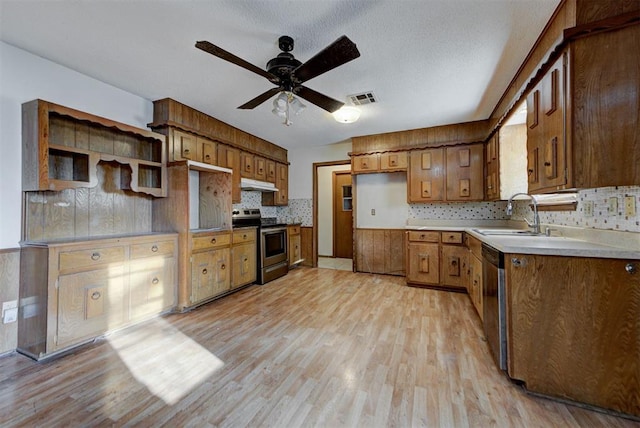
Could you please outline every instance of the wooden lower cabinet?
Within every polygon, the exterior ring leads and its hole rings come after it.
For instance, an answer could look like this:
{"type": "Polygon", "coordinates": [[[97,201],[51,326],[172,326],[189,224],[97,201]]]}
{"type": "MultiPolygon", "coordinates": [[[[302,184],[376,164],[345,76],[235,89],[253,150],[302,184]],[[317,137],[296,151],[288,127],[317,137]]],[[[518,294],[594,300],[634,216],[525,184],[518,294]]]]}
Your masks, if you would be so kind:
{"type": "Polygon", "coordinates": [[[457,289],[466,291],[469,277],[468,249],[463,245],[463,232],[419,231],[406,231],[407,261],[407,283],[414,285],[436,286],[451,289],[457,289]]]}
{"type": "Polygon", "coordinates": [[[182,298],[178,305],[181,310],[204,303],[221,294],[228,292],[231,288],[231,231],[222,231],[220,232],[195,232],[190,234],[192,252],[190,257],[189,278],[181,287],[181,294],[182,298]]]}
{"type": "Polygon", "coordinates": [[[640,318],[638,312],[640,305],[640,260],[625,260],[533,255],[505,254],[507,312],[508,373],[510,377],[523,381],[528,390],[547,395],[575,401],[633,415],[640,416],[640,318]]]}
{"type": "Polygon", "coordinates": [[[482,247],[481,241],[467,234],[465,236],[466,244],[469,249],[469,279],[467,289],[467,291],[474,306],[481,320],[483,320],[483,282],[482,247]]]}
{"type": "Polygon", "coordinates": [[[46,358],[111,331],[169,310],[176,305],[176,279],[177,234],[155,234],[83,241],[35,242],[23,242],[21,252],[20,301],[18,331],[18,351],[37,359],[46,358]]]}
{"type": "Polygon", "coordinates": [[[233,235],[232,258],[232,281],[231,288],[235,288],[255,282],[257,278],[257,255],[256,238],[257,228],[234,230],[233,235]]]}
{"type": "Polygon", "coordinates": [[[354,256],[355,268],[356,272],[376,273],[405,276],[405,259],[404,230],[396,229],[356,229],[355,237],[356,239],[356,252],[354,256]]]}
{"type": "Polygon", "coordinates": [[[301,229],[300,225],[289,225],[287,229],[288,235],[288,248],[289,266],[291,267],[300,264],[305,260],[302,258],[301,237],[301,229]]]}

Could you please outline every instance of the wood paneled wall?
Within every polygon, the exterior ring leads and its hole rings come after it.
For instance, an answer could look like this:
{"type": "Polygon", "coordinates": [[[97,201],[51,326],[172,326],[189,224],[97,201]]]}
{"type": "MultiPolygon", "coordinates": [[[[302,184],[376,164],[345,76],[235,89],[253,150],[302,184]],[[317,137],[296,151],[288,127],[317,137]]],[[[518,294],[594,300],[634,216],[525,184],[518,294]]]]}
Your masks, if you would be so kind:
{"type": "Polygon", "coordinates": [[[38,241],[66,238],[82,238],[106,235],[145,233],[152,231],[152,197],[127,190],[121,190],[122,168],[129,168],[114,162],[100,162],[97,169],[98,183],[96,187],[72,189],[55,192],[48,191],[24,192],[25,206],[23,226],[23,240],[38,241]]]}
{"type": "Polygon", "coordinates": [[[356,243],[355,268],[355,272],[377,273],[404,276],[406,267],[406,256],[405,233],[405,229],[356,229],[355,234],[356,243]]]}
{"type": "Polygon", "coordinates": [[[287,164],[287,150],[270,142],[236,128],[197,110],[169,98],[154,101],[154,114],[153,123],[148,125],[154,129],[164,126],[174,126],[226,144],[234,146],[243,150],[282,162],[287,164]]]}
{"type": "Polygon", "coordinates": [[[640,11],[640,1],[636,0],[575,0],[576,4],[576,25],[581,25],[632,12],[640,11]]]}
{"type": "MultiPolygon", "coordinates": [[[[4,302],[12,300],[18,300],[19,292],[20,270],[20,249],[0,249],[0,302],[4,302]]],[[[0,354],[13,351],[17,346],[17,322],[5,324],[0,320],[0,354]]]]}
{"type": "Polygon", "coordinates": [[[475,121],[465,123],[401,131],[388,133],[354,137],[352,139],[352,154],[359,154],[380,151],[404,150],[414,148],[430,147],[451,144],[476,142],[485,140],[489,131],[489,121],[475,121]]]}

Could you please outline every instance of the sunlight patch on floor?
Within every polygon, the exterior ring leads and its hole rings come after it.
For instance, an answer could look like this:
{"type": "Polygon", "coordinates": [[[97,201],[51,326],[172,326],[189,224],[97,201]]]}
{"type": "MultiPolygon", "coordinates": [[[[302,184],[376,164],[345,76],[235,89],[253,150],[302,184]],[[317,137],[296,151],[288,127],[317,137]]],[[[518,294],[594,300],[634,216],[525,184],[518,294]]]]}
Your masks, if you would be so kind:
{"type": "Polygon", "coordinates": [[[116,334],[109,336],[107,340],[136,379],[147,387],[149,391],[169,405],[176,403],[203,382],[215,372],[224,366],[224,362],[161,318],[157,318],[145,323],[145,328],[128,330],[125,334],[116,334]]]}

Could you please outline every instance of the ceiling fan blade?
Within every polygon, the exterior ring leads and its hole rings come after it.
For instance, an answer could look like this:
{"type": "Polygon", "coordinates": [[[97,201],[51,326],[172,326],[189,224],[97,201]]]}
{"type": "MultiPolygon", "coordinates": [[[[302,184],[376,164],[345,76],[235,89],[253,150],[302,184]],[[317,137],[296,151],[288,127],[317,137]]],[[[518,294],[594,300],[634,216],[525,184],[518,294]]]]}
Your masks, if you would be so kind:
{"type": "Polygon", "coordinates": [[[280,78],[268,72],[267,71],[252,64],[221,48],[207,41],[197,41],[195,47],[222,59],[232,63],[253,72],[266,78],[274,84],[280,84],[280,78]]]}
{"type": "Polygon", "coordinates": [[[237,108],[239,109],[252,109],[256,107],[283,90],[283,89],[279,87],[275,87],[259,95],[253,99],[242,105],[237,108]]]}
{"type": "Polygon", "coordinates": [[[304,99],[331,113],[332,113],[341,108],[345,104],[309,88],[304,86],[298,86],[293,90],[294,94],[295,94],[304,99]]]}
{"type": "Polygon", "coordinates": [[[296,68],[292,73],[292,81],[296,84],[300,84],[350,61],[359,57],[360,54],[355,44],[347,37],[343,35],[306,62],[296,68]]]}

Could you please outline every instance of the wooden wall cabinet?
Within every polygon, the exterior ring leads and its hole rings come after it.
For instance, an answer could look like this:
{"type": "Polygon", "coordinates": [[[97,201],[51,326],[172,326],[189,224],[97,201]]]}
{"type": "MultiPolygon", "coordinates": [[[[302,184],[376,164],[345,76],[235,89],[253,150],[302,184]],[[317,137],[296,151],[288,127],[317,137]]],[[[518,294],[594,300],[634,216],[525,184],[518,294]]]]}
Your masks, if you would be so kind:
{"type": "Polygon", "coordinates": [[[450,232],[432,231],[406,231],[407,261],[407,284],[421,285],[445,288],[445,289],[466,290],[468,285],[469,270],[468,251],[463,242],[463,232],[454,231],[450,232]]]}
{"type": "Polygon", "coordinates": [[[300,225],[289,225],[287,229],[288,237],[289,263],[289,267],[292,267],[304,262],[304,258],[302,257],[301,236],[301,229],[300,225]]]}
{"type": "Polygon", "coordinates": [[[254,156],[254,179],[262,181],[267,181],[267,172],[266,159],[262,157],[258,156],[254,156]]]}
{"type": "Polygon", "coordinates": [[[276,163],[276,180],[275,184],[278,191],[274,192],[262,192],[262,205],[267,206],[284,206],[288,205],[288,186],[289,182],[288,177],[288,164],[276,163]]]}
{"type": "Polygon", "coordinates": [[[22,148],[23,164],[22,187],[23,191],[56,191],[86,187],[91,188],[97,185],[97,168],[99,162],[116,162],[129,168],[122,168],[122,178],[120,182],[123,189],[144,193],[158,197],[166,196],[167,187],[165,146],[166,136],[41,100],[35,100],[22,105],[22,148]]]}
{"type": "Polygon", "coordinates": [[[254,179],[255,175],[255,158],[253,154],[246,152],[242,151],[240,156],[241,162],[241,168],[240,173],[241,177],[246,178],[254,179]]]}
{"type": "Polygon", "coordinates": [[[22,248],[21,261],[20,312],[18,328],[18,351],[37,359],[46,358],[93,339],[108,332],[171,309],[176,303],[176,279],[177,234],[156,234],[82,241],[60,241],[53,243],[24,242],[22,248]]]}
{"type": "Polygon", "coordinates": [[[386,152],[352,156],[352,173],[355,174],[367,173],[390,172],[407,171],[408,151],[397,151],[395,152],[386,152]]]}
{"type": "Polygon", "coordinates": [[[406,257],[406,247],[404,243],[404,230],[396,229],[355,229],[356,250],[354,257],[354,271],[358,272],[375,273],[405,276],[406,257]]]}
{"type": "Polygon", "coordinates": [[[409,202],[471,201],[484,200],[484,148],[482,144],[474,144],[472,145],[464,145],[411,151],[409,164],[407,189],[409,202]]]}
{"type": "Polygon", "coordinates": [[[377,153],[373,154],[363,155],[357,155],[352,157],[352,174],[366,173],[379,172],[380,168],[380,155],[377,153]]]}
{"type": "Polygon", "coordinates": [[[243,228],[233,231],[232,240],[232,254],[233,278],[231,287],[235,288],[255,282],[257,278],[257,249],[256,242],[257,228],[243,228]]]}
{"type": "Polygon", "coordinates": [[[505,263],[507,311],[508,372],[510,377],[523,381],[528,390],[547,395],[576,401],[640,417],[640,401],[638,397],[638,356],[640,352],[640,326],[638,315],[640,304],[640,260],[628,260],[511,254],[505,254],[505,263]]]}
{"type": "Polygon", "coordinates": [[[240,172],[241,168],[240,150],[231,146],[219,143],[217,146],[217,162],[218,166],[232,170],[232,203],[241,203],[241,176],[240,172]]]}
{"type": "Polygon", "coordinates": [[[485,168],[486,175],[485,180],[485,199],[489,201],[500,200],[500,180],[499,149],[499,136],[497,132],[489,139],[486,145],[485,168]]]}
{"type": "Polygon", "coordinates": [[[266,162],[266,181],[272,183],[276,184],[276,162],[272,160],[267,159],[266,162]]]}

